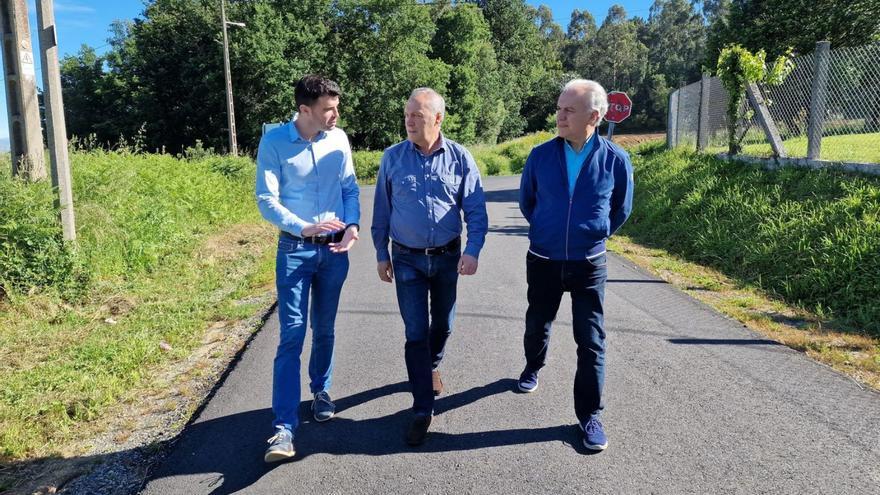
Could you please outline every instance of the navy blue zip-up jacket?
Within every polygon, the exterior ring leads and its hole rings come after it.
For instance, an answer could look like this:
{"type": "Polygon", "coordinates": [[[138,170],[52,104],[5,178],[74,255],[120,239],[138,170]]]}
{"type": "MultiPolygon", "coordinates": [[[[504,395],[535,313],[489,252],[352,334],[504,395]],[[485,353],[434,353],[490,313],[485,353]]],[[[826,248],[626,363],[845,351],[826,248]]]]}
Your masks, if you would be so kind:
{"type": "Polygon", "coordinates": [[[529,234],[530,250],[536,256],[553,260],[582,260],[600,255],[605,251],[605,240],[624,223],[631,213],[634,183],[632,166],[628,154],[621,148],[600,136],[593,151],[589,154],[576,180],[573,195],[569,195],[568,179],[563,138],[557,137],[533,148],[525,164],[521,179],[519,204],[521,212],[530,224],[529,234]]]}

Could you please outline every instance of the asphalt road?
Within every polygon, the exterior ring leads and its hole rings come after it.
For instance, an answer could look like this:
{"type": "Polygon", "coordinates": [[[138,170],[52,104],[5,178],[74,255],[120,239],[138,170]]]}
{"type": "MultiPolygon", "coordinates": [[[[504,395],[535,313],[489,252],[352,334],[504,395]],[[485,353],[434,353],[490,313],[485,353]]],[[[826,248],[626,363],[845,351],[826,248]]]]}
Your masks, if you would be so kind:
{"type": "Polygon", "coordinates": [[[606,306],[608,349],[604,422],[610,443],[608,450],[591,456],[580,444],[571,394],[576,356],[568,301],[562,303],[540,389],[529,395],[514,393],[515,380],[523,365],[522,340],[525,299],[526,225],[516,206],[517,176],[486,180],[490,230],[477,275],[460,279],[457,319],[442,369],[446,391],[436,402],[437,412],[426,445],[411,449],[403,441],[411,404],[403,357],[404,336],[392,285],[378,281],[369,229],[373,188],[362,188],[364,236],[354,250],[337,321],[336,366],[331,394],[339,407],[336,419],[317,425],[308,414],[309,397],[304,394],[295,460],[270,466],[261,460],[271,429],[271,368],[278,337],[277,315],[273,315],[198,418],[185,432],[144,489],[145,494],[506,493],[807,493],[880,494],[880,395],[792,350],[757,335],[616,256],[610,256],[606,306]]]}

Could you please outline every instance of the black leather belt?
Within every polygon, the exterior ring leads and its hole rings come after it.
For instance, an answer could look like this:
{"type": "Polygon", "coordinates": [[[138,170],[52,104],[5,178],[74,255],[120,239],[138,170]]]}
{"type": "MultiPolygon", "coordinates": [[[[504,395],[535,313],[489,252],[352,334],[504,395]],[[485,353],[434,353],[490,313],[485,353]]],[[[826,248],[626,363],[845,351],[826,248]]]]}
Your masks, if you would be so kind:
{"type": "Polygon", "coordinates": [[[296,241],[301,241],[312,244],[323,245],[340,242],[344,236],[344,231],[340,231],[330,235],[301,237],[290,234],[286,232],[282,232],[282,237],[296,241]]]}
{"type": "Polygon", "coordinates": [[[403,245],[396,241],[392,241],[393,245],[399,249],[402,253],[430,255],[440,255],[452,252],[458,252],[460,249],[460,244],[461,240],[459,236],[443,246],[423,248],[414,248],[403,245]]]}

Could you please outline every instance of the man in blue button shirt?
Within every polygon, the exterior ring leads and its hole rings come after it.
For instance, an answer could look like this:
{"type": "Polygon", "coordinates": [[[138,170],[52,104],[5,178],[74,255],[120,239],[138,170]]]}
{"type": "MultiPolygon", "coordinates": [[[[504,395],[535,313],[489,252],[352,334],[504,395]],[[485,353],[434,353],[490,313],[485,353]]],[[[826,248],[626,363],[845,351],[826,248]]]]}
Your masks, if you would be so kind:
{"type": "Polygon", "coordinates": [[[280,229],[276,262],[276,277],[280,338],[274,363],[272,406],[276,431],[264,456],[266,462],[280,461],[294,456],[293,434],[298,424],[297,412],[300,400],[300,358],[305,336],[311,298],[312,349],[309,364],[310,390],[313,395],[312,410],[315,420],[321,422],[333,417],[335,408],[328,393],[332,378],[334,347],[334,326],[341,289],[349,268],[348,251],[358,238],[359,192],[355,177],[351,149],[345,133],[336,127],[340,89],[334,81],[310,74],[299,81],[295,89],[295,101],[299,111],[291,122],[266,133],[260,141],[257,158],[256,195],[259,209],[263,217],[280,229]]]}
{"type": "Polygon", "coordinates": [[[597,82],[585,80],[573,80],[567,84],[558,99],[557,118],[558,137],[535,147],[529,155],[522,174],[520,192],[520,209],[530,225],[527,259],[528,308],[525,319],[524,349],[526,365],[518,381],[518,389],[528,394],[538,389],[538,372],[545,364],[552,326],[564,292],[571,293],[573,329],[577,350],[577,367],[574,383],[575,412],[582,431],[584,447],[594,451],[604,450],[609,443],[599,418],[604,406],[602,398],[605,360],[604,295],[607,276],[605,241],[625,222],[631,212],[633,188],[632,166],[627,152],[598,135],[597,130],[608,108],[607,93],[597,82]]]}
{"type": "Polygon", "coordinates": [[[380,166],[375,194],[372,235],[377,254],[379,278],[386,282],[395,281],[398,302],[405,328],[405,360],[413,397],[413,420],[406,434],[406,442],[411,445],[422,445],[427,434],[433,412],[434,397],[442,392],[443,385],[438,370],[454,318],[458,275],[473,275],[477,270],[479,253],[484,243],[488,222],[480,174],[473,157],[463,146],[442,136],[441,125],[445,111],[444,99],[431,88],[419,88],[413,91],[405,107],[405,123],[408,139],[385,150],[380,166]],[[467,243],[461,255],[462,211],[467,225],[467,243]],[[389,236],[392,241],[391,254],[388,249],[389,236]]]}

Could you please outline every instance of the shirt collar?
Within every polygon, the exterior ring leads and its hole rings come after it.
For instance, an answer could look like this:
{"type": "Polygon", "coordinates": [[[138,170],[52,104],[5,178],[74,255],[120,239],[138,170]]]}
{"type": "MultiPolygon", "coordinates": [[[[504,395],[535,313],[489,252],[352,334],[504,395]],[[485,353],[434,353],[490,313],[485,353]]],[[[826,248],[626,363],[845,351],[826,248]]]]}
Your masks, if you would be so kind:
{"type": "MultiPolygon", "coordinates": [[[[296,142],[298,141],[309,142],[303,138],[302,138],[294,122],[298,119],[299,112],[295,112],[290,122],[290,138],[291,142],[296,142]]],[[[315,138],[313,142],[323,139],[326,135],[326,131],[319,131],[315,138]]]]}
{"type": "MultiPolygon", "coordinates": [[[[439,139],[439,146],[433,151],[432,155],[438,152],[447,150],[447,144],[446,140],[444,136],[441,131],[439,139]]],[[[421,154],[421,152],[415,145],[411,140],[407,139],[408,147],[410,151],[421,154]]]]}
{"type": "Polygon", "coordinates": [[[566,150],[576,155],[579,155],[590,151],[594,146],[598,136],[598,129],[596,129],[585,143],[580,152],[576,152],[567,140],[563,139],[564,146],[566,150]]]}

